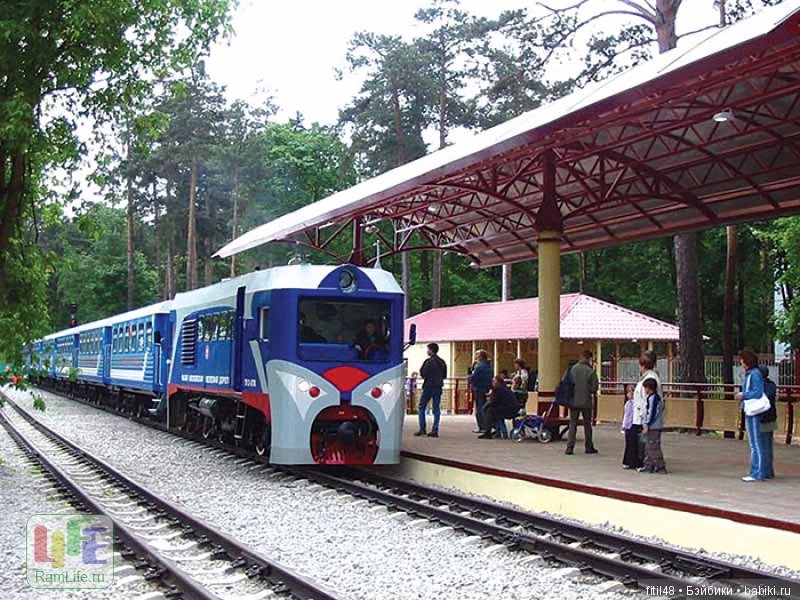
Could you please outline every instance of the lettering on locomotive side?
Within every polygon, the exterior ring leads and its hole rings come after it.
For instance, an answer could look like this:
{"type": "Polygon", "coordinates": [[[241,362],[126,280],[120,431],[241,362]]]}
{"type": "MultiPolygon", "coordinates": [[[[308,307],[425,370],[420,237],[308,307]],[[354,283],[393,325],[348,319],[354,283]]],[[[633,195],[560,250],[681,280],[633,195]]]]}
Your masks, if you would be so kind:
{"type": "Polygon", "coordinates": [[[257,387],[257,383],[255,379],[248,378],[244,378],[244,387],[251,388],[255,388],[257,387]]]}
{"type": "Polygon", "coordinates": [[[203,383],[203,375],[193,375],[181,374],[181,382],[187,383],[203,383]]]}
{"type": "Polygon", "coordinates": [[[224,385],[230,385],[230,376],[223,376],[209,375],[205,377],[205,384],[224,385]]]}

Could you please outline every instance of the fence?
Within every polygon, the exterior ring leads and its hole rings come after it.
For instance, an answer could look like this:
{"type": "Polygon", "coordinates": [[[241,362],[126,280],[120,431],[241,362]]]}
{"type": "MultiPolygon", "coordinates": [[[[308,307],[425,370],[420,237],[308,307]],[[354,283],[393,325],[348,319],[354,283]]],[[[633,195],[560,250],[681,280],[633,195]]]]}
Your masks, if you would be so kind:
{"type": "MultiPolygon", "coordinates": [[[[740,439],[744,436],[744,419],[738,403],[734,398],[734,394],[741,389],[736,385],[663,383],[662,388],[662,395],[665,401],[665,427],[672,428],[694,430],[698,435],[704,431],[721,431],[737,433],[740,439]]],[[[793,438],[800,429],[800,410],[796,409],[795,404],[800,403],[800,386],[778,386],[778,418],[776,435],[783,438],[785,444],[791,444],[793,438]]],[[[621,420],[623,401],[623,382],[602,382],[594,417],[599,422],[617,422],[621,420]]]]}
{"type": "MultiPolygon", "coordinates": [[[[705,431],[734,432],[741,439],[744,435],[744,418],[738,402],[734,400],[734,394],[741,389],[739,385],[663,383],[661,388],[665,403],[665,426],[669,428],[692,430],[699,434],[705,431]]],[[[800,401],[800,385],[780,385],[778,389],[778,416],[776,436],[787,444],[791,444],[794,437],[800,434],[800,411],[796,406],[800,401]]],[[[623,404],[623,381],[603,381],[594,411],[594,421],[616,423],[621,421],[623,404]]],[[[441,405],[442,414],[471,414],[473,410],[473,401],[470,387],[465,377],[447,379],[444,383],[441,405]]],[[[406,388],[406,406],[408,414],[416,414],[423,380],[408,378],[406,388]]],[[[543,405],[537,401],[535,393],[530,393],[529,408],[543,405]]],[[[627,381],[632,383],[638,379],[638,366],[636,376],[627,381]]]]}
{"type": "MultiPolygon", "coordinates": [[[[471,414],[473,409],[473,402],[470,387],[466,377],[448,378],[444,382],[441,404],[442,414],[471,414]]],[[[406,381],[406,405],[408,414],[417,414],[423,380],[419,378],[408,377],[406,381]]]]}
{"type": "MultiPolygon", "coordinates": [[[[602,367],[602,380],[607,381],[636,381],[639,377],[639,367],[638,358],[624,358],[613,361],[604,361],[602,367]]],[[[770,377],[780,385],[788,386],[798,385],[796,361],[790,360],[777,361],[768,359],[761,359],[759,365],[768,367],[770,371],[770,377]]],[[[679,383],[680,362],[678,358],[669,359],[663,358],[658,361],[656,368],[665,382],[679,383]]],[[[705,360],[705,373],[706,381],[713,384],[721,384],[723,380],[723,359],[719,356],[708,356],[705,360]]],[[[741,381],[742,369],[737,360],[733,370],[734,382],[741,381]]]]}

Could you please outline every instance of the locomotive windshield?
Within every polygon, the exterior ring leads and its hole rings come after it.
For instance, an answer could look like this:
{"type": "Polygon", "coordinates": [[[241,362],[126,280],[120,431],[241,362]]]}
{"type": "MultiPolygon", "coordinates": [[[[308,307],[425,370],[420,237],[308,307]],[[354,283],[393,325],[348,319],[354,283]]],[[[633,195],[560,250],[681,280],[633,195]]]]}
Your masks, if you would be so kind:
{"type": "Polygon", "coordinates": [[[348,360],[378,362],[385,362],[389,360],[389,355],[391,336],[389,303],[384,301],[356,301],[333,299],[308,298],[300,300],[297,329],[298,356],[310,360],[348,360]]]}

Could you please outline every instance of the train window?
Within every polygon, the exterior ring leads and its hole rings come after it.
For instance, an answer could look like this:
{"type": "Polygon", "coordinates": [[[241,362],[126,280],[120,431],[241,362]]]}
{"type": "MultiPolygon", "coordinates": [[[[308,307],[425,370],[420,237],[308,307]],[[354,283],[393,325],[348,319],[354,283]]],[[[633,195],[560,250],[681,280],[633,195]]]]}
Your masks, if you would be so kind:
{"type": "Polygon", "coordinates": [[[196,340],[200,341],[206,341],[206,333],[205,318],[200,318],[197,322],[196,340]]]}
{"type": "Polygon", "coordinates": [[[270,329],[269,316],[270,307],[262,307],[260,314],[260,338],[263,340],[269,340],[270,329]]]}
{"type": "Polygon", "coordinates": [[[152,343],[152,322],[147,322],[145,328],[145,346],[150,347],[152,343]]]}
{"type": "Polygon", "coordinates": [[[135,338],[136,334],[136,329],[134,324],[131,324],[128,329],[127,344],[127,352],[134,352],[135,350],[136,342],[135,338]]]}
{"type": "Polygon", "coordinates": [[[384,362],[389,359],[390,339],[390,306],[388,302],[368,300],[347,300],[315,298],[302,298],[299,303],[298,338],[301,354],[308,359],[328,360],[332,357],[341,357],[353,360],[362,360],[372,362],[384,362]]]}
{"type": "Polygon", "coordinates": [[[137,338],[138,342],[138,350],[139,352],[143,351],[145,346],[144,333],[144,324],[140,323],[138,326],[138,334],[137,338]]]}

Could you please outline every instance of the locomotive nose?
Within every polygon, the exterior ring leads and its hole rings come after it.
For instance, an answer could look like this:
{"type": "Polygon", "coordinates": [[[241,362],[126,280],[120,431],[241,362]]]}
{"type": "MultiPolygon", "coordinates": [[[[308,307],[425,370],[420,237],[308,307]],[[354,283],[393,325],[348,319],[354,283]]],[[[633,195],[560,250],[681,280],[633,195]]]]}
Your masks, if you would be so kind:
{"type": "Polygon", "coordinates": [[[343,445],[352,446],[358,441],[358,430],[354,422],[348,421],[344,421],[339,424],[337,428],[337,434],[343,445]]]}

